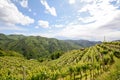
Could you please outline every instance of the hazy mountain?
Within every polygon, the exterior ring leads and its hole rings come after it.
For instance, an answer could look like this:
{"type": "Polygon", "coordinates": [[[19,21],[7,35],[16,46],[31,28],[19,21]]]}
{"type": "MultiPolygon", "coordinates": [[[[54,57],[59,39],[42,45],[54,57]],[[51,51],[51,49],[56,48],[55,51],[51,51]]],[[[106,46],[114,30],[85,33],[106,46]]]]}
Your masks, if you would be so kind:
{"type": "Polygon", "coordinates": [[[100,41],[95,41],[83,40],[65,40],[66,42],[73,43],[80,46],[84,47],[88,47],[93,46],[93,45],[103,43],[100,41]]]}

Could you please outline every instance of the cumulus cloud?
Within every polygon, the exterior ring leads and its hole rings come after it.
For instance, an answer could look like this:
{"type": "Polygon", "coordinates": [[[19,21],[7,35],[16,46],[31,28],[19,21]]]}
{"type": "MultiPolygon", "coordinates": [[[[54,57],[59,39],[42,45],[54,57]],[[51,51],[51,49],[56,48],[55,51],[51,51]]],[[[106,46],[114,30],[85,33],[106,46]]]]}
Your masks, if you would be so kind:
{"type": "Polygon", "coordinates": [[[40,26],[35,26],[36,29],[40,28],[38,27],[40,26]]]}
{"type": "Polygon", "coordinates": [[[77,0],[69,0],[69,4],[74,4],[76,1],[77,0]]]}
{"type": "Polygon", "coordinates": [[[28,8],[28,0],[21,0],[20,3],[21,6],[25,8],[28,8]]]}
{"type": "Polygon", "coordinates": [[[104,37],[105,35],[107,40],[120,39],[120,35],[119,37],[120,31],[113,30],[111,29],[99,28],[96,26],[93,25],[95,24],[90,24],[85,26],[81,25],[69,25],[58,33],[56,35],[60,37],[63,37],[71,39],[80,39],[95,40],[99,40],[103,41],[104,39],[104,37]]]}
{"type": "Polygon", "coordinates": [[[92,3],[88,4],[90,3],[86,4],[83,8],[82,6],[82,9],[79,11],[82,12],[88,11],[90,15],[89,17],[88,15],[85,19],[83,16],[83,21],[81,18],[82,23],[83,22],[86,20],[91,21],[89,20],[93,21],[94,20],[103,24],[104,23],[105,24],[109,22],[115,18],[116,16],[117,15],[118,15],[120,11],[115,8],[117,7],[115,7],[109,3],[109,1],[100,0],[102,1],[100,2],[94,2],[91,4],[92,3]],[[104,20],[106,21],[103,21],[104,20]]]}
{"type": "Polygon", "coordinates": [[[47,2],[46,0],[41,0],[41,4],[45,7],[47,12],[54,16],[57,16],[56,9],[54,7],[50,7],[47,2]]]}
{"type": "Polygon", "coordinates": [[[28,25],[32,23],[34,23],[34,19],[33,19],[28,16],[23,15],[18,9],[11,1],[7,0],[1,0],[0,3],[0,12],[1,10],[0,15],[0,21],[6,24],[8,23],[11,24],[15,24],[28,25]]]}
{"type": "Polygon", "coordinates": [[[49,22],[48,21],[40,20],[38,22],[38,26],[36,26],[37,29],[38,27],[39,26],[44,28],[48,28],[49,26],[49,22]]]}
{"type": "Polygon", "coordinates": [[[54,26],[54,27],[59,28],[63,28],[65,26],[61,24],[57,24],[55,25],[54,26]]]}
{"type": "Polygon", "coordinates": [[[21,7],[26,8],[28,8],[28,0],[11,0],[11,1],[19,3],[21,7]]]}
{"type": "Polygon", "coordinates": [[[104,25],[99,28],[100,29],[106,29],[115,30],[116,32],[116,30],[119,31],[120,31],[120,23],[119,25],[120,21],[120,14],[118,15],[111,21],[107,24],[104,25]]]}
{"type": "MultiPolygon", "coordinates": [[[[82,2],[88,3],[93,2],[97,0],[81,0],[81,2],[82,2]]],[[[100,0],[98,0],[98,1],[99,1],[100,0]]]]}
{"type": "Polygon", "coordinates": [[[2,31],[6,30],[4,31],[8,30],[15,31],[13,30],[20,31],[28,31],[25,29],[20,27],[13,24],[7,23],[8,24],[4,24],[3,22],[0,22],[0,25],[3,25],[1,26],[0,27],[0,31],[2,31]]]}
{"type": "Polygon", "coordinates": [[[101,42],[104,38],[105,35],[108,41],[109,40],[120,39],[120,23],[119,25],[120,21],[120,9],[117,8],[120,6],[116,5],[117,4],[118,4],[118,1],[119,0],[115,0],[113,1],[116,1],[117,3],[115,4],[113,4],[111,3],[113,0],[96,0],[98,1],[92,0],[81,0],[81,4],[84,3],[84,4],[80,9],[79,11],[78,9],[78,14],[79,14],[76,20],[76,22],[80,22],[83,24],[70,24],[71,22],[66,25],[66,27],[61,30],[57,35],[61,37],[64,37],[72,39],[82,39],[97,40],[101,40],[101,42]],[[84,17],[80,15],[80,14],[84,12],[86,13],[90,13],[85,16],[84,17]]]}

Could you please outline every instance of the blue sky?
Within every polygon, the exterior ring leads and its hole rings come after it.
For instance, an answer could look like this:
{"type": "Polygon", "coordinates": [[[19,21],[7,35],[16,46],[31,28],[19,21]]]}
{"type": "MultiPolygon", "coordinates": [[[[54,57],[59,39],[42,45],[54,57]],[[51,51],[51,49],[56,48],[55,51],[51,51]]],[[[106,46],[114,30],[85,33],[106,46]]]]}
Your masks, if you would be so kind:
{"type": "Polygon", "coordinates": [[[66,39],[75,39],[73,40],[79,39],[96,40],[100,40],[102,41],[105,35],[108,41],[119,39],[120,39],[120,0],[0,0],[0,33],[9,34],[20,34],[27,35],[42,36],[51,38],[66,39]]]}

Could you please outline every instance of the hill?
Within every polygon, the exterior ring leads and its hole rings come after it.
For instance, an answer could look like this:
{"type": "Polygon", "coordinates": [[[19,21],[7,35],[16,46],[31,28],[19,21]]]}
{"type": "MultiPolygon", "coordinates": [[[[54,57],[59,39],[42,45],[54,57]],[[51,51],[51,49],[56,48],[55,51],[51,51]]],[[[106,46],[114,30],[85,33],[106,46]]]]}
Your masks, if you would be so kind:
{"type": "Polygon", "coordinates": [[[16,35],[10,35],[0,34],[0,48],[4,50],[12,50],[18,52],[22,54],[27,58],[29,59],[33,58],[46,57],[57,51],[67,51],[75,49],[78,49],[82,47],[73,43],[68,43],[61,40],[59,40],[52,38],[47,38],[39,36],[32,36],[16,35]]]}
{"type": "Polygon", "coordinates": [[[23,55],[14,51],[6,50],[4,50],[0,49],[0,56],[10,56],[14,57],[12,56],[17,57],[23,57],[23,55]]]}
{"type": "Polygon", "coordinates": [[[23,79],[32,80],[119,80],[120,78],[120,63],[119,65],[120,59],[120,42],[104,42],[104,43],[93,46],[88,48],[76,50],[69,51],[66,53],[65,53],[57,59],[54,60],[44,61],[41,63],[34,59],[30,60],[28,60],[22,57],[6,56],[1,56],[0,59],[0,79],[3,80],[19,80],[23,79]]]}
{"type": "Polygon", "coordinates": [[[84,47],[88,47],[93,46],[96,44],[99,44],[103,42],[99,41],[95,41],[83,40],[65,40],[66,42],[73,43],[80,46],[84,47]]]}

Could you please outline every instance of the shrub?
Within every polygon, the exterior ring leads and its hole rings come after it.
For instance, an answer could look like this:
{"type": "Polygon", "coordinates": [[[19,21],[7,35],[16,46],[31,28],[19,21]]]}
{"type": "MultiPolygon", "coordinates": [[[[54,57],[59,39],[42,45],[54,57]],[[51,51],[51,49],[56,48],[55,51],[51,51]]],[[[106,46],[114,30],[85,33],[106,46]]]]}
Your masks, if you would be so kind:
{"type": "Polygon", "coordinates": [[[120,52],[118,51],[114,51],[114,55],[118,58],[120,58],[120,52]]]}

